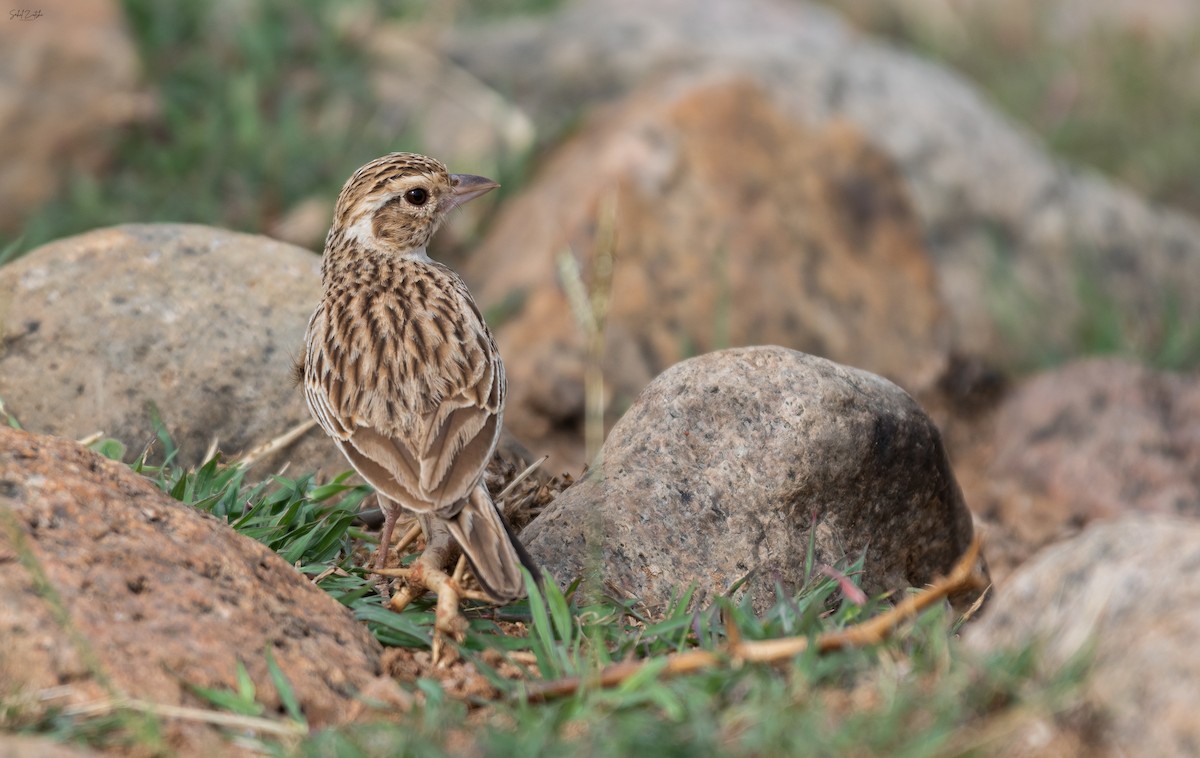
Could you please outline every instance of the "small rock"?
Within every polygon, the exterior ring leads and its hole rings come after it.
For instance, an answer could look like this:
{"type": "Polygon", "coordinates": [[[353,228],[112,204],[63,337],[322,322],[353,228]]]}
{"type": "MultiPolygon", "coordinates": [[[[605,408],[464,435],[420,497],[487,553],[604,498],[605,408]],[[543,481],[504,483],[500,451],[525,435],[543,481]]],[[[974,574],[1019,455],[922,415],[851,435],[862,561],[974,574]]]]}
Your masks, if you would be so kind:
{"type": "Polygon", "coordinates": [[[806,555],[814,528],[816,566],[866,554],[862,585],[870,593],[922,585],[947,572],[970,543],[973,523],[953,476],[938,431],[908,394],[879,376],[781,347],[750,347],[713,353],[678,363],[653,381],[610,433],[594,473],[565,491],[521,534],[531,554],[561,581],[571,581],[598,557],[605,581],[655,607],[667,602],[672,593],[694,582],[706,593],[722,593],[747,574],[757,610],[770,605],[775,581],[794,589],[804,582],[806,555]]]}
{"type": "MultiPolygon", "coordinates": [[[[147,407],[153,401],[180,448],[183,463],[196,464],[215,436],[226,454],[237,455],[270,440],[310,417],[291,375],[292,360],[301,353],[305,327],[320,294],[319,256],[266,238],[200,226],[157,224],[123,226],[95,231],[47,244],[0,270],[0,338],[0,396],[26,429],[77,439],[98,431],[123,441],[136,456],[154,436],[147,407]]],[[[258,464],[274,470],[291,460],[290,474],[301,475],[319,469],[329,476],[350,468],[327,437],[314,431],[287,450],[258,464]]]]}
{"type": "MultiPolygon", "coordinates": [[[[101,675],[124,695],[161,704],[203,706],[185,685],[237,690],[237,662],[244,664],[256,686],[258,700],[276,714],[283,708],[269,674],[264,651],[269,649],[290,683],[309,723],[315,727],[346,722],[362,710],[355,695],[367,688],[401,706],[407,698],[394,681],[381,680],[381,648],[351,613],[265,546],[241,536],[220,521],[173,500],[141,476],[70,441],[0,428],[0,508],[18,531],[0,530],[0,639],[6,640],[0,656],[4,685],[22,691],[69,685],[71,704],[110,697],[101,675]],[[32,561],[45,580],[44,588],[29,567],[32,561]]],[[[165,721],[167,737],[179,751],[202,755],[220,747],[216,735],[192,721],[165,721]]]]}
{"type": "Polygon", "coordinates": [[[125,25],[121,4],[112,0],[41,0],[35,4],[4,8],[0,20],[0,128],[7,149],[0,164],[0,229],[16,229],[28,213],[51,196],[68,173],[92,174],[110,157],[118,128],[145,118],[154,110],[153,99],[141,90],[138,53],[125,25]]]}
{"type": "Polygon", "coordinates": [[[1159,372],[1118,359],[1088,359],[1032,377],[1007,398],[997,412],[991,460],[974,500],[977,511],[1013,543],[998,562],[1006,567],[1020,562],[1046,543],[1066,537],[1096,519],[1137,512],[1200,516],[1200,382],[1197,377],[1159,372]]]}
{"type": "Polygon", "coordinates": [[[1048,548],[1018,569],[1000,588],[980,621],[965,630],[966,646],[981,653],[1036,644],[1039,674],[1051,679],[1072,660],[1090,660],[1090,667],[1082,686],[1082,696],[1091,710],[1105,718],[1104,732],[1112,755],[1194,756],[1200,741],[1200,721],[1196,717],[1196,703],[1200,701],[1200,657],[1195,652],[1200,630],[1200,523],[1175,517],[1137,516],[1089,526],[1081,535],[1048,548]]]}
{"type": "Polygon", "coordinates": [[[592,121],[546,159],[530,186],[504,208],[490,233],[465,270],[484,307],[513,308],[493,323],[510,378],[508,425],[535,450],[559,453],[555,465],[582,463],[583,388],[587,346],[559,274],[558,255],[572,249],[588,282],[598,241],[605,233],[604,209],[611,206],[615,241],[604,372],[613,408],[622,410],[657,373],[690,355],[730,346],[773,342],[880,372],[912,390],[932,384],[945,364],[949,333],[932,266],[896,169],[850,126],[808,130],[783,115],[760,89],[743,81],[686,77],[643,89],[592,121]]]}

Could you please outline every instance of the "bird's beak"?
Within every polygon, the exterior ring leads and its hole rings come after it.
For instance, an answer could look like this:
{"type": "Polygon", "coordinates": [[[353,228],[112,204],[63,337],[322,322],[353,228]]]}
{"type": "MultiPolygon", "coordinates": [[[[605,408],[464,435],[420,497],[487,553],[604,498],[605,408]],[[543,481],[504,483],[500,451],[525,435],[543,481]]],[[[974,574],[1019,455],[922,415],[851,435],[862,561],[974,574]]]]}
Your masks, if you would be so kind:
{"type": "Polygon", "coordinates": [[[460,206],[500,186],[497,182],[484,177],[466,174],[451,174],[450,179],[453,190],[447,210],[460,206]]]}

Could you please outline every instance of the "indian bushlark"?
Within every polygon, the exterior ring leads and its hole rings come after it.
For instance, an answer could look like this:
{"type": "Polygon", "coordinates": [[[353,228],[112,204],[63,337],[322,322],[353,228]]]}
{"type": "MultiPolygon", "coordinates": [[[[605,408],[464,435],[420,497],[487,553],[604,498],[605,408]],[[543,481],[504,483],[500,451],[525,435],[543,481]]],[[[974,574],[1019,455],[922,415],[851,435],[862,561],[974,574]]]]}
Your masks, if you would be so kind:
{"type": "MultiPolygon", "coordinates": [[[[342,188],[326,243],[322,268],[323,297],[309,323],[302,370],[306,401],[313,416],[363,478],[377,490],[385,517],[376,569],[383,567],[398,516],[404,509],[416,515],[427,537],[427,556],[436,543],[448,548],[447,530],[461,548],[486,594],[500,604],[520,597],[524,592],[521,565],[537,574],[532,561],[509,530],[481,479],[499,438],[506,391],[505,372],[495,341],[465,284],[451,269],[429,258],[425,246],[451,210],[499,186],[482,176],[450,174],[442,162],[412,153],[392,153],[370,162],[356,171],[342,188]]],[[[445,579],[444,566],[425,566],[445,579]]]]}

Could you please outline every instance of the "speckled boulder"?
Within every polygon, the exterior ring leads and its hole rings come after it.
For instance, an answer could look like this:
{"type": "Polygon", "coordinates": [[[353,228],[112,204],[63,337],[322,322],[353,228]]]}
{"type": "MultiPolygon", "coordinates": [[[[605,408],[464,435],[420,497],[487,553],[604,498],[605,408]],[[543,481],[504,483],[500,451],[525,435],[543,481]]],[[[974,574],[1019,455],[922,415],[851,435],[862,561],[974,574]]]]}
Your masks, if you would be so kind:
{"type": "MultiPolygon", "coordinates": [[[[195,463],[215,436],[226,454],[242,453],[309,418],[301,394],[291,379],[291,362],[300,352],[307,321],[320,295],[319,257],[308,251],[263,237],[192,225],[157,224],[112,227],[49,243],[0,270],[0,396],[26,429],[75,439],[99,431],[125,442],[135,455],[154,437],[147,404],[154,403],[181,448],[183,462],[195,463]]],[[[296,475],[319,469],[330,475],[350,468],[330,441],[312,432],[293,447],[261,465],[275,469],[289,459],[296,475]]]]}
{"type": "MultiPolygon", "coordinates": [[[[1196,716],[1196,705],[1200,700],[1200,659],[1196,645],[1200,627],[1200,523],[1172,516],[1141,515],[1090,525],[1081,535],[1045,549],[1018,569],[999,589],[982,619],[964,632],[967,647],[981,653],[1036,644],[1039,673],[1052,680],[1064,666],[1082,660],[1090,664],[1077,701],[1098,716],[1108,749],[1103,755],[1194,756],[1200,743],[1200,720],[1196,716]]],[[[1013,745],[996,753],[1002,755],[1036,755],[1013,745]]],[[[1028,736],[1044,744],[1045,732],[1028,736]]]]}
{"type": "Polygon", "coordinates": [[[781,347],[750,347],[715,352],[674,365],[652,382],[611,432],[593,474],[564,492],[521,534],[532,555],[563,583],[579,575],[598,557],[604,581],[653,605],[664,603],[674,590],[694,582],[707,593],[722,593],[747,573],[757,609],[771,602],[775,581],[794,588],[804,580],[806,552],[814,528],[817,565],[865,555],[863,585],[870,593],[921,585],[948,571],[973,538],[972,519],[950,469],[938,430],[907,393],[876,375],[781,347]]]}
{"type": "MultiPolygon", "coordinates": [[[[363,712],[362,693],[401,706],[408,700],[395,682],[382,676],[379,645],[349,611],[264,545],[239,535],[222,522],[174,500],[123,465],[105,459],[71,441],[0,428],[0,608],[0,677],[7,695],[66,685],[65,705],[109,697],[111,686],[131,697],[169,705],[204,706],[186,685],[236,690],[238,661],[243,662],[256,685],[259,702],[283,712],[269,673],[264,652],[268,647],[289,681],[310,725],[340,724],[363,712]]],[[[166,737],[182,754],[219,754],[217,733],[195,721],[167,722],[166,737]]]]}

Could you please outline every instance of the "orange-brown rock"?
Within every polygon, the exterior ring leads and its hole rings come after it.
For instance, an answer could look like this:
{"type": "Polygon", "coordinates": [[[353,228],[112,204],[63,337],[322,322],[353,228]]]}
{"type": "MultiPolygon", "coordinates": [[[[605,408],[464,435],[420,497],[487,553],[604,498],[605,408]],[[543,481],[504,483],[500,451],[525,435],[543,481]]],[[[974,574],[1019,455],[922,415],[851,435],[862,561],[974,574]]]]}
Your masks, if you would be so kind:
{"type": "Polygon", "coordinates": [[[626,408],[640,389],[664,368],[690,355],[726,346],[773,342],[879,372],[911,389],[926,386],[940,371],[945,359],[945,321],[932,269],[896,168],[854,129],[843,124],[810,131],[779,111],[759,89],[741,81],[687,79],[651,86],[595,118],[548,158],[527,190],[507,206],[482,247],[472,256],[467,272],[484,305],[517,304],[516,312],[495,327],[510,376],[509,427],[536,450],[557,448],[567,462],[580,462],[578,431],[583,414],[584,339],[558,276],[557,256],[569,246],[585,275],[591,270],[598,229],[604,231],[603,208],[615,204],[615,249],[604,371],[614,412],[626,408]]]}
{"type": "MultiPolygon", "coordinates": [[[[65,685],[72,703],[126,696],[166,705],[204,706],[187,685],[236,690],[238,661],[245,665],[269,714],[283,712],[264,654],[269,650],[290,683],[311,726],[343,723],[361,713],[360,691],[403,705],[406,698],[394,681],[381,677],[380,646],[346,609],[264,545],[237,534],[224,523],[170,498],[141,476],[70,441],[0,427],[0,640],[0,670],[6,687],[24,693],[65,685]]],[[[221,747],[218,735],[195,721],[165,721],[165,737],[181,752],[212,754],[221,747]]]]}

